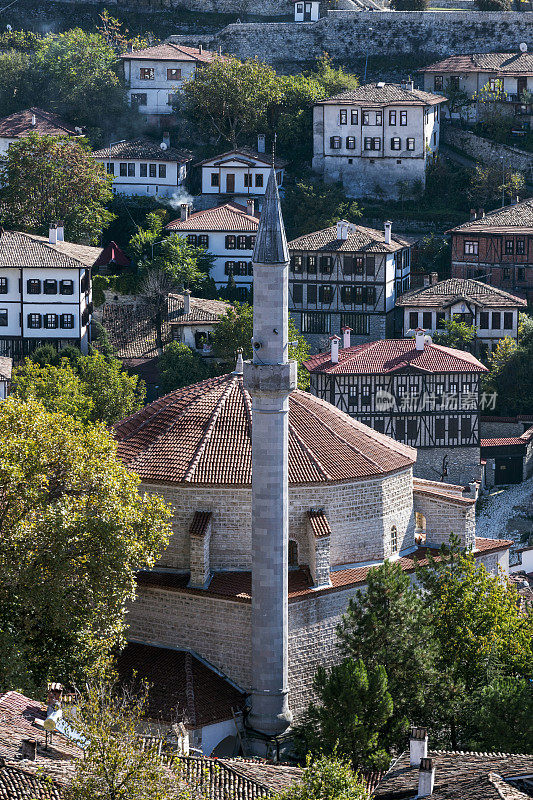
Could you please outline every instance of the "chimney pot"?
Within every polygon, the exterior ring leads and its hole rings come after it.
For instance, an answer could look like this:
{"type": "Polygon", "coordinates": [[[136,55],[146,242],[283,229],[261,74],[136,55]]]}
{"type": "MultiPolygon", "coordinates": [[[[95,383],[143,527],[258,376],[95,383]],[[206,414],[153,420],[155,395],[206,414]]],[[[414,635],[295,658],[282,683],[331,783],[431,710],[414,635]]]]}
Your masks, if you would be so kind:
{"type": "Polygon", "coordinates": [[[266,149],[266,138],[265,134],[258,134],[257,139],[257,149],[258,153],[265,153],[266,149]]]}
{"type": "Polygon", "coordinates": [[[57,244],[58,237],[57,232],[57,226],[55,223],[51,223],[49,227],[49,243],[52,244],[57,244]]]}
{"type": "Polygon", "coordinates": [[[430,275],[430,285],[436,285],[438,282],[438,272],[431,272],[430,275]]]}
{"type": "Polygon", "coordinates": [[[64,222],[60,220],[57,224],[57,241],[60,242],[64,242],[64,222]]]}
{"type": "Polygon", "coordinates": [[[424,275],[423,278],[423,286],[425,287],[429,287],[430,283],[430,276],[428,275],[424,275]]]}
{"type": "Polygon", "coordinates": [[[203,45],[201,44],[199,44],[199,53],[202,54],[203,52],[203,45]]]}
{"type": "Polygon", "coordinates": [[[244,374],[243,373],[243,363],[242,348],[238,348],[237,353],[236,366],[233,374],[240,375],[244,374]]]}
{"type": "Polygon", "coordinates": [[[170,148],[171,144],[170,139],[170,135],[169,131],[163,131],[162,140],[162,142],[168,147],[166,148],[170,148]]]}
{"type": "Polygon", "coordinates": [[[335,335],[330,337],[331,345],[331,362],[335,364],[339,362],[339,350],[340,336],[335,335]]]}
{"type": "Polygon", "coordinates": [[[470,220],[472,221],[476,219],[476,210],[477,209],[473,208],[471,209],[470,210],[470,220]]]}
{"type": "Polygon", "coordinates": [[[184,301],[184,314],[189,314],[191,310],[191,304],[190,302],[191,294],[190,290],[185,290],[183,295],[184,301]]]}
{"type": "Polygon", "coordinates": [[[348,236],[349,228],[349,223],[344,220],[338,220],[337,223],[337,239],[343,241],[347,240],[348,236]]]}
{"type": "Polygon", "coordinates": [[[351,340],[351,333],[352,329],[348,326],[344,326],[342,329],[343,335],[343,348],[345,349],[350,347],[351,345],[350,338],[351,340]]]}
{"type": "Polygon", "coordinates": [[[478,218],[482,218],[485,216],[485,212],[483,208],[480,208],[478,211],[478,218]]]}
{"type": "Polygon", "coordinates": [[[31,123],[34,128],[36,125],[36,117],[35,113],[32,113],[31,123]]]}
{"type": "Polygon", "coordinates": [[[36,740],[28,739],[23,739],[21,743],[21,753],[22,759],[27,759],[35,762],[37,754],[37,744],[36,740]]]}
{"type": "Polygon", "coordinates": [[[428,738],[427,733],[427,729],[423,727],[412,727],[410,734],[410,766],[420,766],[421,760],[427,757],[428,738]]]}
{"type": "Polygon", "coordinates": [[[417,328],[415,331],[415,345],[417,351],[423,351],[425,347],[425,329],[417,328]]]}
{"type": "Polygon", "coordinates": [[[431,758],[421,758],[419,775],[418,796],[420,798],[429,797],[433,794],[435,775],[435,769],[431,758]]]}
{"type": "Polygon", "coordinates": [[[189,217],[190,210],[190,206],[186,203],[184,203],[180,205],[180,217],[181,221],[187,221],[189,217]]]}
{"type": "Polygon", "coordinates": [[[255,215],[255,202],[253,198],[248,198],[247,201],[247,211],[248,215],[253,216],[255,215]]]}
{"type": "Polygon", "coordinates": [[[389,221],[385,221],[384,224],[384,234],[385,244],[390,244],[391,242],[391,231],[392,223],[389,221]]]}

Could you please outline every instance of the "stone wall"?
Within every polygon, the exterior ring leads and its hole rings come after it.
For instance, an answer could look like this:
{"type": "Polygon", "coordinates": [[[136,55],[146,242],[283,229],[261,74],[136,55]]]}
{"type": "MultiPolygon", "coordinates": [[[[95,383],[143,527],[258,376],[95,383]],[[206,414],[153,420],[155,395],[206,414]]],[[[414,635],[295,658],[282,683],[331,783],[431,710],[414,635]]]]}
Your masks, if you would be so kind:
{"type": "Polygon", "coordinates": [[[449,448],[443,447],[417,448],[417,461],[413,469],[414,476],[428,480],[437,481],[443,480],[448,483],[457,484],[466,486],[473,480],[481,479],[480,450],[479,446],[459,447],[449,448]],[[447,455],[447,475],[442,479],[442,471],[443,459],[447,455]]]}
{"type": "MultiPolygon", "coordinates": [[[[371,12],[329,11],[325,17],[314,23],[235,23],[229,25],[203,44],[214,47],[222,46],[223,51],[244,58],[256,56],[270,63],[310,62],[326,50],[332,58],[348,62],[352,59],[366,55],[393,56],[427,54],[432,57],[468,52],[515,51],[519,42],[530,40],[533,12],[477,12],[469,11],[449,12],[429,11],[371,12]]],[[[188,43],[188,38],[184,36],[170,37],[178,43],[188,43]]]]}
{"type": "Polygon", "coordinates": [[[501,157],[505,160],[506,164],[512,164],[513,168],[522,171],[529,176],[533,176],[533,153],[529,153],[518,148],[504,145],[478,136],[469,131],[449,124],[442,127],[441,142],[451,145],[471,157],[486,164],[495,163],[501,164],[501,157]]]}
{"type": "Polygon", "coordinates": [[[475,543],[476,524],[475,517],[475,505],[455,503],[442,497],[436,498],[414,491],[414,505],[415,511],[423,515],[426,522],[425,530],[426,536],[426,542],[438,545],[447,544],[452,534],[456,535],[460,540],[462,545],[471,549],[475,543]]]}

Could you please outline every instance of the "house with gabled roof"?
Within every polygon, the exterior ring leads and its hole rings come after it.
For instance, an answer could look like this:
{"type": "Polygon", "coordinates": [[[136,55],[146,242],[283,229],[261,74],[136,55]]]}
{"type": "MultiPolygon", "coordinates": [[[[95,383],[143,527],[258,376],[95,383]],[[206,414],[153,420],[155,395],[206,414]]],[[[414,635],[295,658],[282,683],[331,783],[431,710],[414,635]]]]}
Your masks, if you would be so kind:
{"type": "Polygon", "coordinates": [[[485,214],[481,208],[477,215],[473,211],[470,220],[448,231],[451,236],[451,271],[453,277],[475,279],[526,298],[529,302],[533,301],[533,197],[518,203],[500,208],[485,214]]]}
{"type": "MultiPolygon", "coordinates": [[[[264,150],[264,137],[260,137],[259,145],[263,152],[247,147],[241,147],[199,162],[196,166],[201,167],[202,179],[202,195],[218,196],[222,199],[229,199],[239,203],[246,203],[247,199],[254,199],[259,210],[266,190],[268,177],[272,164],[272,157],[266,154],[264,150]]],[[[279,187],[283,185],[284,172],[287,162],[276,157],[274,163],[279,187]]]]}
{"type": "Polygon", "coordinates": [[[455,319],[475,328],[475,344],[478,354],[485,356],[495,347],[500,339],[504,337],[518,338],[519,313],[527,308],[527,301],[506,291],[479,281],[461,278],[452,278],[432,283],[405,293],[396,300],[396,305],[403,313],[403,336],[408,337],[416,328],[423,327],[430,335],[443,326],[445,321],[455,319]]]}
{"type": "Polygon", "coordinates": [[[33,133],[40,135],[62,136],[78,138],[84,135],[81,128],[73,125],[62,118],[58,114],[36,107],[32,107],[22,111],[14,113],[0,120],[0,156],[6,153],[10,144],[33,133]]]}
{"type": "Polygon", "coordinates": [[[440,480],[463,485],[483,477],[480,461],[480,434],[479,429],[481,377],[489,370],[470,353],[433,344],[422,328],[415,331],[415,339],[386,339],[351,347],[349,329],[345,329],[343,347],[338,336],[333,337],[331,349],[311,357],[304,365],[310,373],[312,394],[333,404],[354,418],[378,431],[418,449],[414,473],[418,477],[430,480],[440,480]]]}
{"type": "Polygon", "coordinates": [[[230,274],[234,277],[239,300],[245,300],[250,296],[253,278],[252,257],[260,216],[256,213],[253,198],[244,206],[230,201],[215,207],[192,213],[188,204],[181,204],[181,217],[166,225],[165,230],[185,236],[189,243],[205,248],[214,256],[214,263],[211,275],[218,289],[226,288],[230,274]]]}
{"type": "Polygon", "coordinates": [[[220,53],[205,50],[201,44],[196,48],[174,43],[171,39],[154,46],[126,52],[121,55],[130,104],[135,107],[151,121],[158,121],[160,117],[164,118],[173,113],[177,95],[185,81],[193,77],[197,68],[210,63],[215,59],[221,57],[220,53]]]}

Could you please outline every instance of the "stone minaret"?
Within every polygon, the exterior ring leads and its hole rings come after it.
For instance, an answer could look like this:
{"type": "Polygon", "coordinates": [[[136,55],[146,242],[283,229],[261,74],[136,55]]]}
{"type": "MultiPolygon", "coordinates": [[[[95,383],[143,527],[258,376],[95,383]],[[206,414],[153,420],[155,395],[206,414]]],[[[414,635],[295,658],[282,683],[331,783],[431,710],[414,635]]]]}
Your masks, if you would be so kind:
{"type": "Polygon", "coordinates": [[[288,277],[289,255],[282,217],[275,173],[272,168],[265,194],[253,258],[254,279],[253,360],[244,364],[244,384],[252,396],[252,687],[251,710],[248,720],[250,727],[268,736],[279,735],[289,727],[292,717],[288,703],[288,429],[289,395],[296,387],[296,363],[288,358],[288,277]]]}

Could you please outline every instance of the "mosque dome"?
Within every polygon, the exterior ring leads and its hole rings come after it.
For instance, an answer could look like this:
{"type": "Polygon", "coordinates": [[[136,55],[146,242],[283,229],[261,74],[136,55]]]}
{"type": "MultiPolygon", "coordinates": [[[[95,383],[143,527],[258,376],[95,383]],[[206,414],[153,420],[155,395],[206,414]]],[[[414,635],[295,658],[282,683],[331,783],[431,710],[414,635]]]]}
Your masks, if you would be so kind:
{"type": "MultiPolygon", "coordinates": [[[[157,400],[116,425],[114,431],[118,444],[118,453],[126,465],[138,474],[142,480],[170,484],[227,485],[245,486],[251,484],[251,398],[243,386],[242,374],[227,374],[176,390],[157,400]]],[[[315,484],[357,480],[381,476],[408,468],[416,460],[416,451],[356,421],[332,405],[298,389],[290,395],[289,426],[289,483],[295,485],[315,484]]]]}

